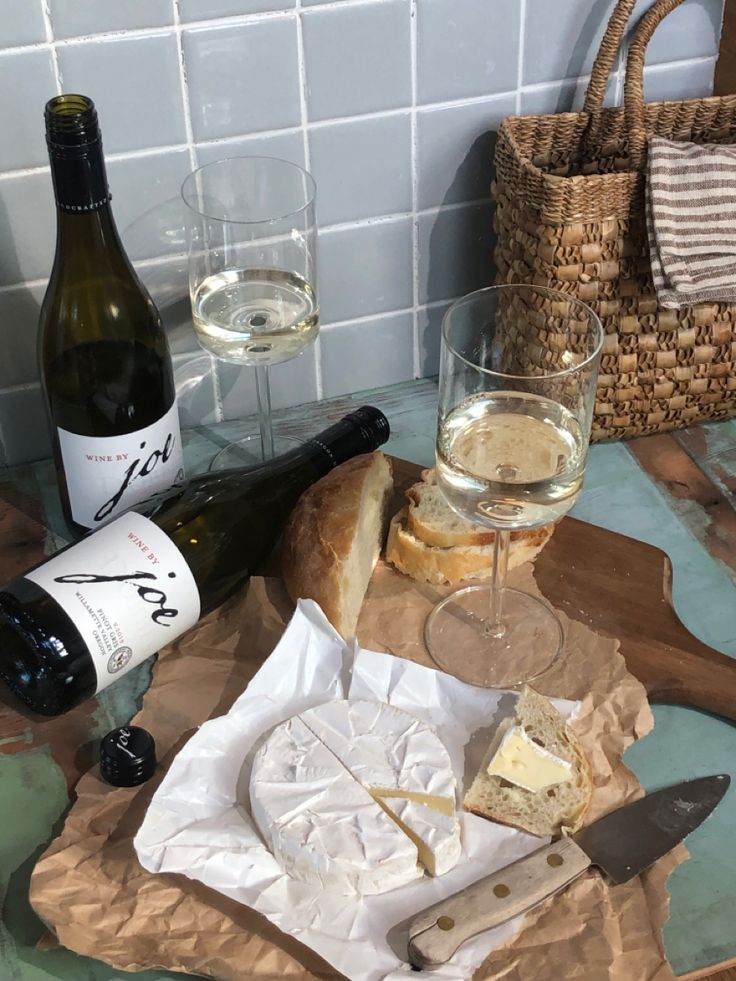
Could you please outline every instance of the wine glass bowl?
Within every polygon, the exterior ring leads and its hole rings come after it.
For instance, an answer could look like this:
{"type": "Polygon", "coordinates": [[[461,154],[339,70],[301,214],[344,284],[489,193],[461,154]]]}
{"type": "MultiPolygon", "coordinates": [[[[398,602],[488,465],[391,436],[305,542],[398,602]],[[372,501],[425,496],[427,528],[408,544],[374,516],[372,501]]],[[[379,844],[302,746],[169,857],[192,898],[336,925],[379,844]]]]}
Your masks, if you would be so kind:
{"type": "MultiPolygon", "coordinates": [[[[314,212],[315,184],[310,175],[297,165],[269,157],[234,157],[211,162],[190,174],[182,186],[182,196],[189,209],[189,282],[194,330],[201,346],[219,360],[254,367],[259,409],[261,459],[274,455],[270,402],[269,367],[296,357],[315,341],[319,327],[319,308],[316,295],[316,229],[314,212]]],[[[216,467],[242,465],[245,458],[242,446],[225,449],[215,462],[216,467]]]]}
{"type": "Polygon", "coordinates": [[[603,331],[597,316],[580,301],[544,287],[509,285],[482,289],[455,302],[443,319],[436,459],[437,482],[449,505],[466,520],[495,530],[493,585],[472,586],[452,594],[434,609],[426,626],[426,641],[431,654],[442,667],[475,684],[509,686],[527,681],[548,669],[560,654],[562,640],[561,623],[545,604],[532,595],[504,588],[510,535],[534,542],[534,530],[557,521],[571,508],[582,486],[592,418],[603,331]],[[462,635],[462,657],[457,655],[458,630],[462,635]]]}

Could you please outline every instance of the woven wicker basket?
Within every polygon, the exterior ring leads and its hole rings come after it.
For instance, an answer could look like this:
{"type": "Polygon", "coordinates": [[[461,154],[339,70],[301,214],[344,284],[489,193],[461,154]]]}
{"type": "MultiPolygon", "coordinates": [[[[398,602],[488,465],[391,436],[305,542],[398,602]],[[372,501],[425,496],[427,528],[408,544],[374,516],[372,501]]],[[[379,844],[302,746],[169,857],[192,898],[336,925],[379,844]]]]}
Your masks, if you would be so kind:
{"type": "Polygon", "coordinates": [[[658,23],[684,0],[657,0],[638,23],[627,57],[624,108],[603,109],[603,100],[609,76],[636,0],[618,0],[598,52],[582,112],[506,119],[499,130],[495,182],[498,282],[521,282],[548,286],[575,296],[589,304],[601,318],[606,334],[597,392],[593,439],[611,439],[661,432],[707,420],[721,419],[736,413],[736,332],[736,305],[720,303],[699,304],[677,311],[658,307],[651,276],[644,217],[644,168],[648,133],[679,140],[728,143],[736,142],[736,96],[643,104],[643,72],[646,47],[658,23]]]}

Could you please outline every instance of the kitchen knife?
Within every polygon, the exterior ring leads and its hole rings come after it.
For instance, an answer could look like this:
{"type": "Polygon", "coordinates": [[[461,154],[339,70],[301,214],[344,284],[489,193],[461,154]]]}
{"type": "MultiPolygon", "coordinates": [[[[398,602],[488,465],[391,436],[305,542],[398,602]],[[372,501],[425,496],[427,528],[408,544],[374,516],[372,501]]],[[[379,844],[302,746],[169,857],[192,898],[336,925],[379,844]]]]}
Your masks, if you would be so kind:
{"type": "Polygon", "coordinates": [[[522,913],[564,888],[592,865],[597,866],[614,883],[622,883],[638,875],[680,842],[706,818],[722,799],[730,783],[729,775],[722,774],[688,781],[647,795],[604,816],[575,834],[553,842],[486,877],[418,914],[410,923],[408,951],[410,964],[419,970],[445,964],[465,941],[522,913]]]}

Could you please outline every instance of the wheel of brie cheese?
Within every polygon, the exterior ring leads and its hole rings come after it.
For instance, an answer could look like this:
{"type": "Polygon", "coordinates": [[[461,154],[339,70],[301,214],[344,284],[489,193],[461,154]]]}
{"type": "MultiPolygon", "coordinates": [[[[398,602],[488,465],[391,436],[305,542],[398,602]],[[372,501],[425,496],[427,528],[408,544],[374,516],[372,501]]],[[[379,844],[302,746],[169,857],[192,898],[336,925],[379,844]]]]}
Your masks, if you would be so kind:
{"type": "Polygon", "coordinates": [[[259,830],[285,871],[294,877],[345,894],[371,895],[390,890],[423,874],[441,875],[456,864],[461,850],[459,822],[455,813],[455,780],[448,753],[432,729],[408,713],[382,703],[360,700],[328,702],[279,724],[255,756],[250,785],[251,812],[259,830]]]}

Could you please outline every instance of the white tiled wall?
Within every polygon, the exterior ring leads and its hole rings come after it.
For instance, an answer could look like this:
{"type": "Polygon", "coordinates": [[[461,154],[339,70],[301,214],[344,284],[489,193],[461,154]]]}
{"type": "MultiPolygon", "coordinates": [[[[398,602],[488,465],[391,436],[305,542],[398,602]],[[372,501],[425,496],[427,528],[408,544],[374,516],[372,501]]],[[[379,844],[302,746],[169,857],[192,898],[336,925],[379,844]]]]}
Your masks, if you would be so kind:
{"type": "MultiPolygon", "coordinates": [[[[130,253],[162,310],[170,335],[184,423],[191,425],[239,416],[254,409],[253,381],[247,369],[212,365],[197,345],[189,321],[184,244],[184,213],[177,192],[191,168],[222,156],[256,153],[285,157],[311,169],[317,181],[322,332],[317,345],[296,361],[273,369],[274,405],[282,406],[436,372],[441,316],[451,298],[492,281],[489,187],[495,129],[506,114],[560,111],[579,106],[598,40],[615,0],[3,0],[0,43],[0,292],[0,464],[34,459],[49,453],[35,361],[37,311],[52,261],[55,223],[43,135],[42,109],[47,98],[60,91],[82,91],[98,102],[116,218],[130,253]]],[[[711,88],[723,0],[689,0],[661,26],[652,42],[645,86],[649,99],[705,95],[711,88]]],[[[623,78],[618,64],[607,95],[610,104],[621,100],[623,78]]],[[[653,0],[638,0],[641,11],[653,0]]]]}

